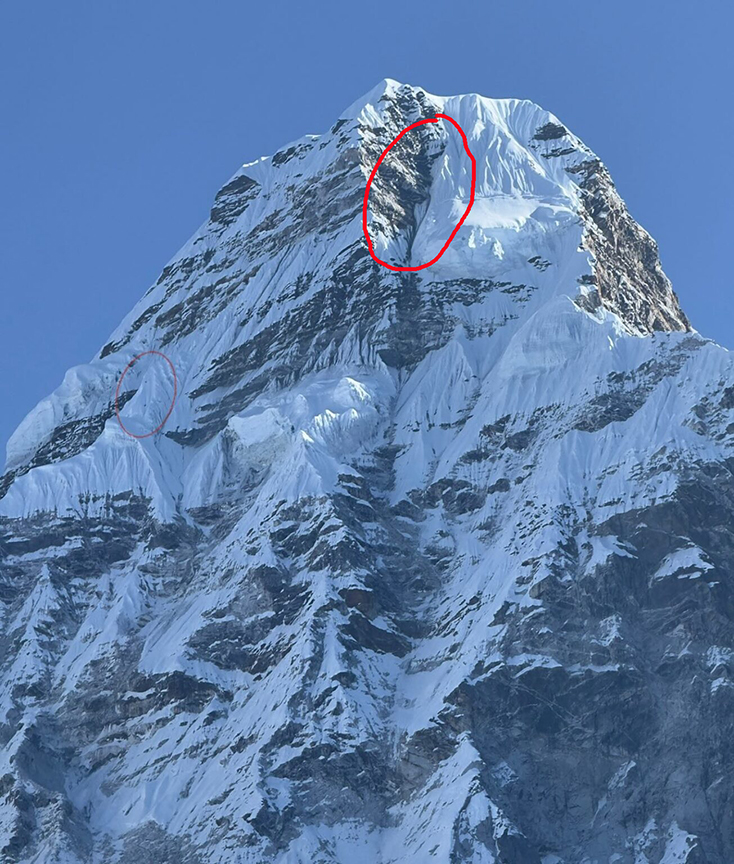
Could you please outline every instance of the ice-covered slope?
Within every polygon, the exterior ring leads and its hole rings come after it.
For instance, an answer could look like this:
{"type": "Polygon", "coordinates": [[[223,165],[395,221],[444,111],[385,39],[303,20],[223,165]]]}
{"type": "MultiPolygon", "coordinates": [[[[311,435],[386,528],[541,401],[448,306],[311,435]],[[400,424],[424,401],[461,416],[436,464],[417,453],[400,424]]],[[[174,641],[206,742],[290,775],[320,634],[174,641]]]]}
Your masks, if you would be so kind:
{"type": "MultiPolygon", "coordinates": [[[[217,195],[208,219],[89,364],[70,370],[59,389],[30,413],[10,441],[0,491],[2,790],[0,847],[11,862],[304,862],[568,864],[572,862],[727,862],[733,860],[731,715],[734,379],[729,353],[692,331],[659,264],[655,243],[630,217],[601,162],[553,116],[527,101],[437,96],[387,80],[349,108],[324,136],[311,135],[240,169],[217,195]],[[476,204],[446,254],[428,270],[397,274],[371,260],[360,226],[365,180],[383,149],[406,126],[438,111],[460,122],[477,162],[476,204]],[[163,351],[177,369],[178,399],[163,432],[140,440],[124,434],[115,416],[114,387],[130,359],[144,351],[163,351]]],[[[469,201],[470,165],[455,129],[439,121],[405,135],[381,166],[370,195],[369,226],[378,256],[399,266],[415,266],[435,256],[469,201]]],[[[126,379],[120,414],[129,430],[155,429],[170,405],[173,380],[161,359],[149,354],[126,379]]]]}

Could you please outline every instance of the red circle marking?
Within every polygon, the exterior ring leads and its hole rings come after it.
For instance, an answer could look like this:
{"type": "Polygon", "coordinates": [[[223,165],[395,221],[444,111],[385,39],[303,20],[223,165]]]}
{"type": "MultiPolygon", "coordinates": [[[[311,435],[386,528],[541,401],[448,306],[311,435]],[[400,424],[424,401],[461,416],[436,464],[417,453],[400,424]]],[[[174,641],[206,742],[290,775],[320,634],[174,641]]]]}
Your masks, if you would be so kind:
{"type": "Polygon", "coordinates": [[[469,148],[467,138],[463,130],[455,120],[447,115],[438,112],[433,118],[424,119],[412,124],[401,131],[383,152],[374,167],[367,182],[363,203],[362,222],[363,231],[367,241],[369,253],[376,262],[389,269],[402,272],[413,272],[429,267],[439,260],[453,240],[458,231],[467,217],[474,203],[476,180],[476,162],[469,148]],[[384,262],[375,255],[373,246],[367,227],[367,212],[370,187],[380,165],[389,151],[407,132],[424,124],[438,122],[438,117],[447,120],[456,128],[460,135],[466,152],[472,164],[472,173],[470,197],[469,203],[464,213],[448,239],[437,255],[427,263],[414,267],[399,267],[384,262]]]}
{"type": "Polygon", "coordinates": [[[134,438],[139,439],[150,437],[162,429],[172,413],[175,403],[177,395],[177,378],[174,366],[170,359],[164,354],[156,350],[149,350],[135,356],[128,364],[125,368],[118,382],[115,393],[115,412],[119,423],[123,431],[128,435],[134,438]],[[173,377],[174,388],[173,397],[170,407],[163,420],[157,427],[150,432],[141,435],[130,432],[124,425],[121,418],[119,408],[119,395],[122,382],[129,369],[133,366],[136,361],[147,355],[156,355],[162,357],[168,364],[171,370],[173,377]]]}

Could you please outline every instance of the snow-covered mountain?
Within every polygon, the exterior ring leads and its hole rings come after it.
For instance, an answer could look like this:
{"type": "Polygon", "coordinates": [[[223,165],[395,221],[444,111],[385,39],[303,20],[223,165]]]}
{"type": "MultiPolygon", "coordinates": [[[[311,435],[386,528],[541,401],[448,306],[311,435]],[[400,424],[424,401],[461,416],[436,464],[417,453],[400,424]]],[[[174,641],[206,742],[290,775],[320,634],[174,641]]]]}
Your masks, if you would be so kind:
{"type": "MultiPolygon", "coordinates": [[[[328,864],[730,864],[734,859],[734,371],[729,353],[692,330],[660,266],[655,242],[632,220],[601,161],[552,115],[528,101],[438,96],[387,79],[343,113],[326,134],[309,136],[241,168],[216,196],[210,216],[89,364],[70,370],[57,390],[34,409],[10,440],[0,491],[0,759],[0,857],[25,864],[328,864]],[[366,179],[386,145],[405,127],[440,111],[461,124],[477,163],[476,202],[455,240],[435,266],[413,273],[392,272],[370,258],[360,222],[366,179]],[[115,417],[114,390],[128,362],[145,351],[162,351],[177,369],[177,400],[163,431],[146,439],[127,436],[115,417]]],[[[369,229],[379,258],[413,267],[434,256],[467,206],[472,169],[456,130],[440,120],[404,135],[380,168],[370,194],[369,229]]],[[[173,378],[161,358],[147,354],[125,378],[119,413],[129,431],[154,429],[171,406],[173,378]]]]}

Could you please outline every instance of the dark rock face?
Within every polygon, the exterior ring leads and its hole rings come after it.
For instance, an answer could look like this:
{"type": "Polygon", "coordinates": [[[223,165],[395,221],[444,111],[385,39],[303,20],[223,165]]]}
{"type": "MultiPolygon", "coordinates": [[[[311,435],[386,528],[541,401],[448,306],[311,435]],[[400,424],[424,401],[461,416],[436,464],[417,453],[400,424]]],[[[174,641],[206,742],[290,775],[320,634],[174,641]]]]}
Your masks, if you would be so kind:
{"type": "Polygon", "coordinates": [[[602,303],[641,333],[648,333],[658,330],[691,330],[690,325],[660,265],[656,243],[631,217],[624,203],[616,192],[609,173],[598,159],[583,162],[567,170],[581,178],[581,188],[585,194],[582,199],[587,228],[585,241],[595,260],[596,284],[602,303]]]}
{"type": "MultiPolygon", "coordinates": [[[[533,861],[552,851],[569,861],[602,860],[612,846],[623,851],[652,818],[659,824],[673,816],[679,826],[694,833],[701,860],[726,861],[734,852],[731,812],[732,786],[725,775],[733,757],[730,672],[712,662],[712,645],[730,646],[734,637],[734,611],[729,580],[721,577],[731,569],[732,541],[724,524],[731,525],[734,475],[717,467],[716,492],[702,469],[697,478],[668,504],[630,513],[594,529],[601,535],[612,530],[636,556],[615,558],[603,566],[584,568],[585,549],[578,550],[569,563],[577,575],[570,581],[568,566],[542,584],[542,606],[531,616],[515,615],[507,618],[500,651],[504,655],[552,656],[561,665],[510,667],[500,662],[467,681],[453,695],[454,708],[446,710],[446,722],[469,729],[486,765],[504,760],[512,771],[512,782],[488,783],[488,794],[525,834],[533,861]],[[665,556],[694,541],[711,556],[713,567],[702,574],[682,568],[664,577],[657,575],[665,556]],[[696,513],[708,515],[710,527],[697,526],[696,513]]],[[[647,850],[651,860],[659,860],[666,845],[658,835],[647,850]]],[[[635,861],[631,847],[619,860],[635,861]]]]}

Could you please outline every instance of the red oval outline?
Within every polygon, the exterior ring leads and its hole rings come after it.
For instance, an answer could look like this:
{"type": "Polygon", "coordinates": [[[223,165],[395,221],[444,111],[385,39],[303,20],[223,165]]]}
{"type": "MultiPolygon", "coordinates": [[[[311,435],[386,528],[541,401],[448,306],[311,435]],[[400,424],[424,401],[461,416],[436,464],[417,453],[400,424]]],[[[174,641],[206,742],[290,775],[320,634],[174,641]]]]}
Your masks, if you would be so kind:
{"type": "Polygon", "coordinates": [[[466,135],[461,127],[453,118],[441,113],[436,113],[435,117],[424,119],[412,124],[401,131],[383,152],[374,167],[367,182],[363,203],[362,226],[367,241],[369,253],[376,262],[389,269],[400,272],[414,272],[429,267],[439,260],[453,240],[473,206],[475,198],[476,174],[476,161],[469,148],[466,135]],[[380,165],[389,151],[408,131],[424,124],[438,122],[438,118],[442,118],[450,122],[458,131],[462,139],[464,148],[472,163],[472,178],[469,204],[447,241],[436,256],[429,262],[416,267],[402,267],[394,266],[383,261],[375,255],[373,245],[367,229],[367,212],[370,187],[380,165]]]}
{"type": "Polygon", "coordinates": [[[174,365],[168,357],[160,351],[154,350],[149,350],[135,356],[126,366],[118,382],[115,393],[115,412],[121,428],[129,436],[137,439],[141,439],[149,437],[161,430],[169,418],[173,410],[177,396],[177,377],[174,365]],[[140,435],[133,433],[126,429],[121,418],[119,408],[119,393],[122,382],[126,374],[136,361],[145,356],[150,354],[157,355],[163,358],[168,364],[171,369],[173,375],[174,389],[173,398],[169,409],[162,422],[151,432],[140,435]]]}

